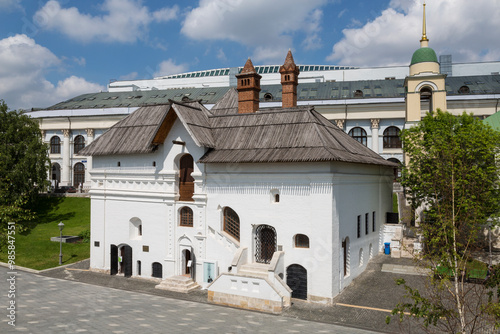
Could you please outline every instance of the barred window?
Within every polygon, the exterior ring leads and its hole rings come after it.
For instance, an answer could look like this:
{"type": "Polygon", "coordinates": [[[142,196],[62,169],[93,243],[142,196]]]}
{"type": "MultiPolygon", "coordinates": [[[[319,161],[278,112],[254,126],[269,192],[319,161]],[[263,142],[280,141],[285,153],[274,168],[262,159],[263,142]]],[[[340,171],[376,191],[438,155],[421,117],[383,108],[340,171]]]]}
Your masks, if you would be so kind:
{"type": "Polygon", "coordinates": [[[365,234],[369,234],[369,215],[367,212],[365,215],[365,234]]]}
{"type": "Polygon", "coordinates": [[[240,223],[239,218],[235,211],[228,207],[227,206],[224,210],[224,225],[223,230],[227,233],[234,237],[235,239],[239,241],[240,239],[240,223]]]}
{"type": "Polygon", "coordinates": [[[55,154],[60,154],[60,138],[57,136],[53,136],[50,140],[50,153],[55,154]]]}
{"type": "Polygon", "coordinates": [[[357,218],[357,237],[360,238],[361,236],[361,215],[358,215],[357,218]]]}
{"type": "Polygon", "coordinates": [[[191,208],[187,207],[183,207],[180,211],[180,226],[192,227],[193,225],[193,212],[191,208]]]}
{"type": "Polygon", "coordinates": [[[295,247],[302,248],[309,248],[309,237],[303,234],[297,234],[295,237],[295,247]]]}

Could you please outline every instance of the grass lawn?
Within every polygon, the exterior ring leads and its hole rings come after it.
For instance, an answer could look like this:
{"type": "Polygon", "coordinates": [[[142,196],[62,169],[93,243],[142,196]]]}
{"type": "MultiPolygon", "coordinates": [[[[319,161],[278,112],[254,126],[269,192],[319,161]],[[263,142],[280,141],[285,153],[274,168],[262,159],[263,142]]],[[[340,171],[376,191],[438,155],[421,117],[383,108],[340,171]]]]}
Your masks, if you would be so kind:
{"type": "Polygon", "coordinates": [[[395,193],[393,193],[393,211],[391,212],[395,213],[398,213],[398,195],[395,193]]]}
{"type": "MultiPolygon", "coordinates": [[[[71,235],[75,236],[84,231],[90,229],[90,198],[66,197],[41,197],[37,207],[33,209],[37,214],[38,218],[35,223],[36,225],[30,230],[21,234],[16,232],[16,238],[15,242],[16,250],[16,257],[15,261],[16,265],[39,270],[55,267],[59,265],[59,243],[50,241],[51,237],[60,236],[58,225],[61,220],[64,224],[63,235],[71,235]]],[[[90,243],[62,243],[62,250],[63,256],[62,259],[63,265],[89,258],[90,254],[90,243]]],[[[0,261],[7,262],[7,252],[0,252],[0,261]]]]}

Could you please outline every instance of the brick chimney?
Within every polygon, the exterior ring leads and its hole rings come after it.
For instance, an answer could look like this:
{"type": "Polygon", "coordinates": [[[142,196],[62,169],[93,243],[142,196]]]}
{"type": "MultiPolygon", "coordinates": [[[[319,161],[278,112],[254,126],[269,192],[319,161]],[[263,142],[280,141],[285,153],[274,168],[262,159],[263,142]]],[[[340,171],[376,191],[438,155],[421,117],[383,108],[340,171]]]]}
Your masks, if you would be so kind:
{"type": "Polygon", "coordinates": [[[281,73],[282,95],[282,107],[286,108],[297,107],[297,92],[299,69],[295,63],[292,55],[291,50],[289,50],[286,57],[284,64],[280,67],[279,72],[281,73]]]}
{"type": "Polygon", "coordinates": [[[238,113],[251,113],[256,112],[259,108],[259,101],[260,83],[261,75],[257,74],[257,73],[249,57],[240,74],[235,75],[237,79],[238,101],[238,113]]]}

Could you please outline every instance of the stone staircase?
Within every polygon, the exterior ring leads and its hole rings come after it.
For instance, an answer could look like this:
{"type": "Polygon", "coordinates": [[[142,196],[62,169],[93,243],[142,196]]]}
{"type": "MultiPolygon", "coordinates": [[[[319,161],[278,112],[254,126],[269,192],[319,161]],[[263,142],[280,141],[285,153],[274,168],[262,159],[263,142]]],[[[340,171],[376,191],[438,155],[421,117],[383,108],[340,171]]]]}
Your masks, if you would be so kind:
{"type": "Polygon", "coordinates": [[[256,262],[252,263],[249,263],[242,265],[238,271],[238,274],[241,275],[252,277],[267,278],[268,274],[269,264],[255,263],[256,262]]]}
{"type": "Polygon", "coordinates": [[[173,276],[161,281],[161,283],[155,286],[156,289],[160,289],[165,290],[177,292],[186,293],[200,288],[200,286],[189,277],[183,276],[173,276]]]}

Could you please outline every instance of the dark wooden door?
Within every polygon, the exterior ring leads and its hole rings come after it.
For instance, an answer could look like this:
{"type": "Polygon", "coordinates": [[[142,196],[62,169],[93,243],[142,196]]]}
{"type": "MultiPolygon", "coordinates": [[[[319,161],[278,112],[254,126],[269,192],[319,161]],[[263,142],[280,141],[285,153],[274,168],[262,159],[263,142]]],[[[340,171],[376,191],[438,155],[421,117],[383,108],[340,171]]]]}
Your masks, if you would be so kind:
{"type": "Polygon", "coordinates": [[[124,276],[127,277],[131,277],[132,275],[132,249],[130,246],[126,245],[124,247],[123,245],[124,252],[123,259],[122,257],[124,272],[124,276]]]}
{"type": "Polygon", "coordinates": [[[115,245],[111,245],[110,248],[110,274],[112,275],[116,275],[118,272],[118,247],[115,245]]]}
{"type": "Polygon", "coordinates": [[[287,284],[292,290],[292,298],[295,298],[307,300],[307,270],[303,267],[297,264],[292,264],[287,269],[287,284]]]}
{"type": "Polygon", "coordinates": [[[152,265],[152,276],[156,278],[162,278],[162,265],[160,263],[156,262],[155,261],[152,265]]]}
{"type": "Polygon", "coordinates": [[[194,162],[192,156],[188,154],[185,155],[180,158],[180,162],[179,188],[180,201],[193,201],[192,197],[194,193],[194,179],[191,175],[193,171],[194,167],[194,162]]]}

